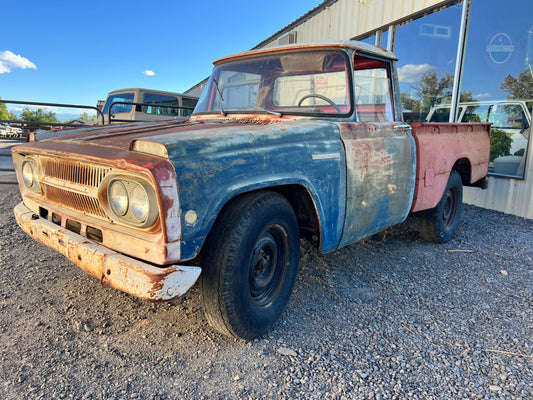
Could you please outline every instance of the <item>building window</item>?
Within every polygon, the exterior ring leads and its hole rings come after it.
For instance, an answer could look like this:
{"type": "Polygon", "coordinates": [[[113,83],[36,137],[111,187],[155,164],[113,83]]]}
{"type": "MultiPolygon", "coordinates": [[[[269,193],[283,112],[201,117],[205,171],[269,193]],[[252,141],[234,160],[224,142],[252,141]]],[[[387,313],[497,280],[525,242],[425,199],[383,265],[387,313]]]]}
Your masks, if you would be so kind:
{"type": "MultiPolygon", "coordinates": [[[[415,20],[397,28],[395,42],[395,53],[398,58],[398,74],[405,122],[423,122],[428,120],[428,115],[434,114],[436,109],[451,102],[453,83],[461,21],[462,4],[457,4],[445,9],[415,20]]],[[[447,120],[441,111],[439,118],[447,120]]]]}
{"type": "Polygon", "coordinates": [[[462,84],[462,90],[471,94],[471,101],[464,105],[465,110],[457,116],[463,120],[492,122],[491,149],[489,173],[493,175],[520,178],[524,177],[528,151],[531,147],[529,141],[531,130],[531,115],[533,103],[533,22],[533,2],[529,0],[516,0],[510,3],[506,3],[499,0],[473,0],[472,5],[462,84]]]}

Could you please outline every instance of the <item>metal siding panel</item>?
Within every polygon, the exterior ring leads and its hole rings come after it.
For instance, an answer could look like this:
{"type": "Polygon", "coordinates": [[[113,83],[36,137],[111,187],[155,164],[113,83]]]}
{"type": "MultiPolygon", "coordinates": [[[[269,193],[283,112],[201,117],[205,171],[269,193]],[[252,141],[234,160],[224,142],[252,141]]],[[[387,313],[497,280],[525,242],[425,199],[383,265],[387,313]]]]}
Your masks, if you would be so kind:
{"type": "Polygon", "coordinates": [[[355,36],[351,34],[354,32],[354,31],[356,24],[354,24],[354,21],[358,21],[354,18],[354,3],[352,2],[347,2],[348,6],[346,14],[346,20],[348,21],[345,27],[344,33],[344,37],[349,38],[355,36]]]}
{"type": "Polygon", "coordinates": [[[519,216],[524,218],[533,219],[533,145],[530,141],[528,151],[528,156],[525,174],[526,179],[521,180],[488,176],[488,189],[484,190],[473,188],[465,188],[464,199],[465,203],[474,205],[485,208],[519,216]]]}
{"type": "Polygon", "coordinates": [[[290,28],[298,31],[298,42],[334,39],[345,39],[360,35],[366,32],[373,30],[416,12],[440,4],[443,0],[368,0],[363,2],[359,0],[340,0],[299,25],[290,28]]]}
{"type": "Polygon", "coordinates": [[[341,29],[344,22],[343,14],[342,12],[344,8],[341,3],[337,3],[334,5],[335,11],[335,17],[333,25],[334,29],[334,38],[339,40],[340,39],[344,39],[341,35],[342,29],[341,29]]]}

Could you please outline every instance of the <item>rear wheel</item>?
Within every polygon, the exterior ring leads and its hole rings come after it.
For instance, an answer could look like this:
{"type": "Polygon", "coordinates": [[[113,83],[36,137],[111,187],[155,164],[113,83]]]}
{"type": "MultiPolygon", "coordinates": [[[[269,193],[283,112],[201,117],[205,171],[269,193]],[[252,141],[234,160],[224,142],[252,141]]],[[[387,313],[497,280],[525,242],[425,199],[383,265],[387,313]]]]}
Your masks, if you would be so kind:
{"type": "Polygon", "coordinates": [[[285,309],[293,289],[299,262],[299,235],[297,221],[291,206],[284,197],[274,192],[267,191],[250,194],[238,199],[223,210],[206,242],[202,255],[202,273],[200,277],[201,298],[206,317],[210,324],[224,334],[246,340],[254,339],[272,327],[285,309]]]}
{"type": "Polygon", "coordinates": [[[455,233],[462,210],[462,182],[460,174],[453,169],[450,174],[446,188],[442,197],[436,207],[432,209],[419,212],[420,220],[419,225],[421,234],[426,240],[439,243],[445,243],[452,239],[455,233]]]}

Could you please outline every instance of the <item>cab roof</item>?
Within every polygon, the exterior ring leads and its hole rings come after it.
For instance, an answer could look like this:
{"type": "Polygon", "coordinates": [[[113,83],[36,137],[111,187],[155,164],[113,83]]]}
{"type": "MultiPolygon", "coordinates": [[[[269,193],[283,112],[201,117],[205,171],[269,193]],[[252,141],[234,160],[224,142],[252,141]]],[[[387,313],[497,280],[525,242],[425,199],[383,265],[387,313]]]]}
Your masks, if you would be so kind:
{"type": "Polygon", "coordinates": [[[242,58],[254,56],[273,54],[279,52],[284,52],[288,50],[325,49],[338,48],[351,49],[364,54],[375,56],[392,60],[397,60],[393,53],[379,47],[358,41],[344,40],[346,41],[321,41],[279,46],[271,47],[262,49],[243,52],[221,58],[214,61],[213,64],[217,64],[242,58]]]}

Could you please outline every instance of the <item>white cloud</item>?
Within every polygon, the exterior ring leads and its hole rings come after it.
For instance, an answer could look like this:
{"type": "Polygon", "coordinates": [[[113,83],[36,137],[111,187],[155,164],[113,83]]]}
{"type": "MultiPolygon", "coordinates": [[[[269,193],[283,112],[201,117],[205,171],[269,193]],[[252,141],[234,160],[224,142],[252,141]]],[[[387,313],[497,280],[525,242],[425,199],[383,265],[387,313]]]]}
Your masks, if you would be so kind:
{"type": "Polygon", "coordinates": [[[413,64],[408,64],[399,68],[398,69],[399,82],[419,82],[421,75],[425,73],[435,69],[435,67],[428,64],[421,64],[417,65],[413,64]]]}
{"type": "Polygon", "coordinates": [[[33,69],[37,69],[34,63],[33,63],[26,58],[20,55],[16,55],[10,51],[6,50],[7,51],[0,51],[0,74],[7,73],[11,72],[12,69],[17,68],[25,69],[29,68],[33,69]]]}
{"type": "Polygon", "coordinates": [[[491,94],[489,93],[484,93],[482,94],[474,94],[474,96],[473,97],[477,99],[486,98],[491,97],[491,94]]]}
{"type": "Polygon", "coordinates": [[[144,73],[143,74],[147,76],[154,76],[155,74],[156,73],[150,70],[146,70],[142,72],[144,73]]]}

